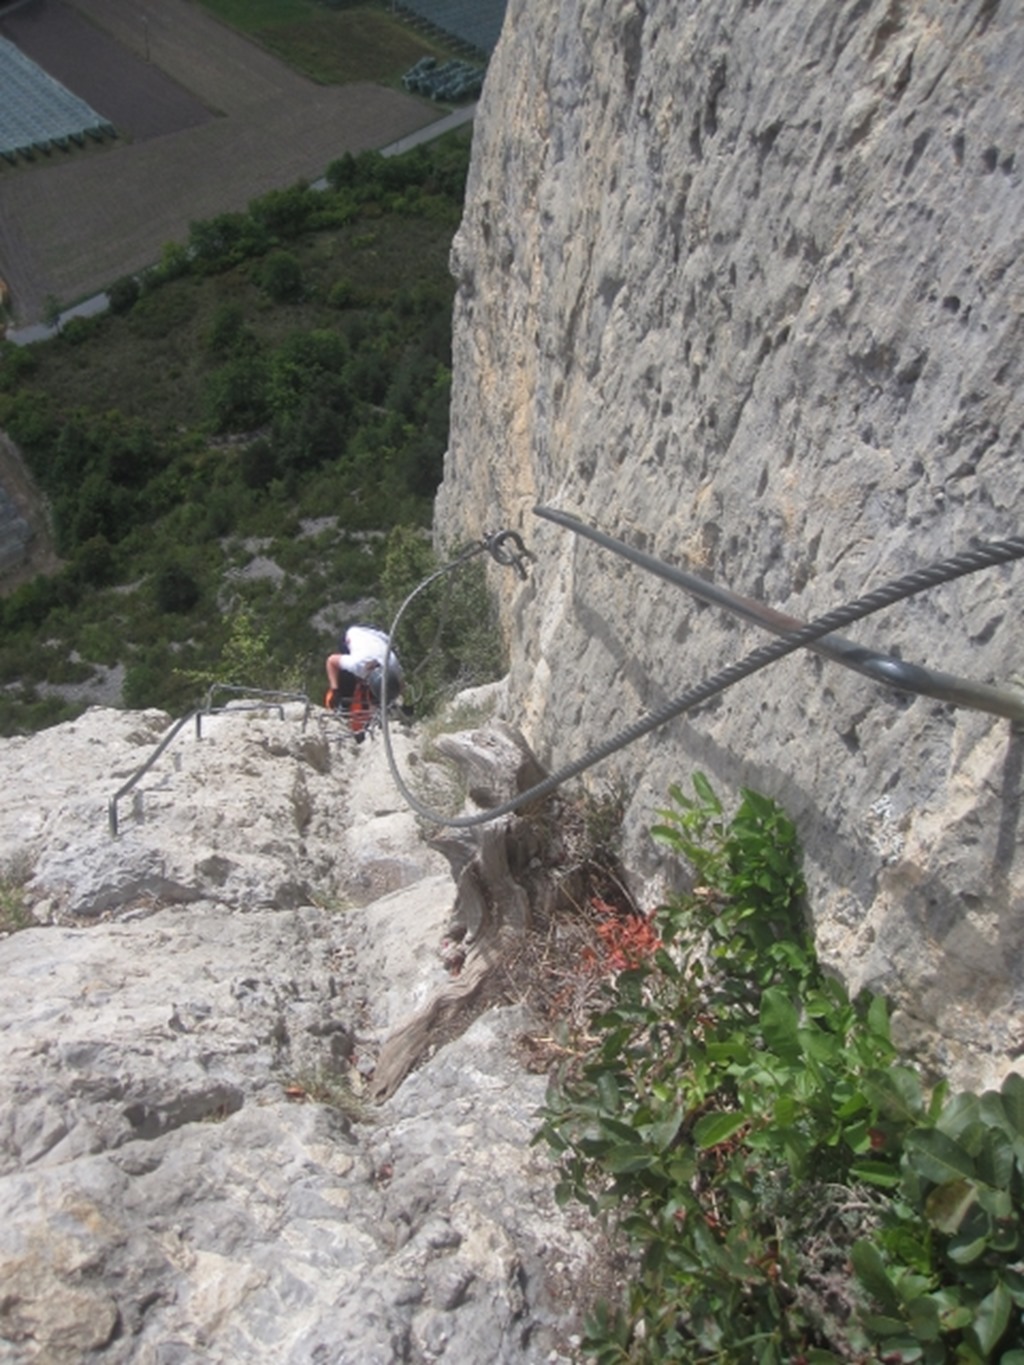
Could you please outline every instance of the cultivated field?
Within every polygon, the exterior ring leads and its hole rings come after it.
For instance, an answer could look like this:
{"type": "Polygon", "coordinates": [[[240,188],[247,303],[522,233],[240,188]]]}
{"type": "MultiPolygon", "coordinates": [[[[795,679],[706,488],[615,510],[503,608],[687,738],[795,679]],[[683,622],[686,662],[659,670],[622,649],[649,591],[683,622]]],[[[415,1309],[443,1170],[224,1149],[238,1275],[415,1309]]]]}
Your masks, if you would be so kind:
{"type": "Polygon", "coordinates": [[[68,305],[159,259],[164,243],[186,239],[190,222],[239,208],[267,190],[317,178],[341,153],[385,146],[434,121],[440,114],[423,100],[376,85],[318,86],[217,22],[190,0],[165,0],[144,7],[127,0],[44,0],[58,22],[35,23],[34,58],[49,69],[65,70],[64,83],[105,114],[116,97],[122,112],[113,121],[131,137],[87,153],[57,154],[31,167],[0,170],[0,276],[9,284],[18,325],[40,320],[48,296],[68,305]],[[92,28],[89,44],[75,42],[75,25],[85,20],[92,28]],[[183,98],[170,99],[168,81],[181,88],[183,98]],[[153,124],[160,108],[167,109],[166,126],[153,124]],[[45,62],[40,44],[56,45],[45,62]]]}

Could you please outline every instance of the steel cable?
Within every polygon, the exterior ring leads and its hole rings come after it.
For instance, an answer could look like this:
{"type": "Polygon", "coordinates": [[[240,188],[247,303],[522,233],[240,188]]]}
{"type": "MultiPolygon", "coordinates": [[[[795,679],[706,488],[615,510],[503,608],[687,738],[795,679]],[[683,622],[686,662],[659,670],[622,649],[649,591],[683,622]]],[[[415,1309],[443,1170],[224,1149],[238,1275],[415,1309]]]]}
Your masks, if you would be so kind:
{"type": "MultiPolygon", "coordinates": [[[[621,731],[511,799],[477,814],[449,817],[431,809],[411,792],[399,772],[390,740],[386,693],[382,698],[383,735],[389,768],[402,796],[415,812],[436,826],[464,829],[495,820],[547,795],[565,783],[673,719],[703,703],[765,667],[832,632],[930,588],[986,568],[1024,558],[1024,537],[1013,537],[1003,541],[986,544],[903,575],[841,607],[832,610],[791,633],[758,648],[621,731]]],[[[489,537],[428,577],[406,597],[394,619],[389,636],[389,649],[405,610],[425,587],[477,554],[489,550],[496,537],[489,537]]]]}

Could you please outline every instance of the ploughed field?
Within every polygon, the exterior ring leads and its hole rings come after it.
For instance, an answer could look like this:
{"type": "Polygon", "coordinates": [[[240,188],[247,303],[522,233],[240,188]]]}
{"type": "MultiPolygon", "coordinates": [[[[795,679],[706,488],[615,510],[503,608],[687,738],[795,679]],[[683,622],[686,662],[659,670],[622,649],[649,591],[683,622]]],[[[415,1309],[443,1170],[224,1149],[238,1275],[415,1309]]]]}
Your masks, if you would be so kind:
{"type": "Polygon", "coordinates": [[[66,305],[100,291],[117,278],[156,262],[165,243],[186,240],[190,222],[242,208],[268,190],[315,178],[339,155],[384,146],[435,120],[439,112],[421,99],[371,83],[319,86],[225,26],[189,0],[167,0],[144,8],[126,0],[32,0],[0,16],[0,32],[115,125],[120,138],[98,147],[39,156],[33,164],[0,168],[0,275],[8,284],[17,324],[39,321],[48,297],[66,305]]]}

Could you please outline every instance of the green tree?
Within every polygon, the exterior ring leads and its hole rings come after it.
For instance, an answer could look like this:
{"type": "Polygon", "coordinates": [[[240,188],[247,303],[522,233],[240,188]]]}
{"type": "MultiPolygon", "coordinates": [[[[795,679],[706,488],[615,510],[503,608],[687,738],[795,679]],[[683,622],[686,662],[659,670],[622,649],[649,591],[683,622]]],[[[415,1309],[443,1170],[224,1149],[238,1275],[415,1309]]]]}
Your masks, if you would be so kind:
{"type": "Polygon", "coordinates": [[[346,416],[314,397],[307,397],[297,411],[275,425],[275,449],[278,468],[282,473],[289,471],[306,472],[317,468],[338,457],[345,447],[347,425],[346,416]]]}
{"type": "Polygon", "coordinates": [[[161,567],[157,572],[154,579],[154,597],[158,610],[165,614],[182,614],[191,610],[199,601],[201,594],[199,584],[189,570],[179,563],[171,562],[161,567]]]}
{"type": "Polygon", "coordinates": [[[208,375],[205,396],[208,415],[215,431],[250,431],[262,425],[269,417],[268,388],[269,366],[263,354],[246,352],[234,356],[226,363],[208,375]]]}
{"type": "Polygon", "coordinates": [[[247,214],[235,213],[223,213],[210,219],[191,223],[189,230],[189,250],[191,259],[201,272],[221,271],[264,253],[272,242],[265,225],[247,214]]]}
{"type": "Polygon", "coordinates": [[[239,469],[243,483],[247,488],[255,490],[266,488],[277,475],[278,471],[277,459],[272,444],[265,438],[259,438],[244,447],[239,457],[239,469]]]}
{"type": "Polygon", "coordinates": [[[285,250],[277,250],[272,252],[265,258],[260,273],[261,286],[275,303],[297,303],[304,295],[305,287],[301,265],[298,260],[292,253],[285,250]]]}
{"type": "Polygon", "coordinates": [[[109,306],[112,312],[116,314],[123,314],[129,312],[140,296],[141,288],[139,281],[135,275],[126,275],[115,281],[107,291],[109,306]]]}
{"type": "Polygon", "coordinates": [[[348,389],[344,369],[348,355],[348,347],[343,337],[330,330],[321,329],[310,332],[299,332],[290,334],[271,357],[267,398],[275,417],[284,417],[297,411],[308,398],[315,398],[341,412],[349,409],[348,389]]]}
{"type": "Polygon", "coordinates": [[[318,195],[303,181],[289,188],[272,190],[249,204],[249,215],[274,236],[287,239],[297,237],[307,228],[316,210],[318,195]]]}
{"type": "Polygon", "coordinates": [[[356,306],[358,302],[358,291],[352,280],[347,277],[342,277],[335,281],[328,292],[328,302],[330,307],[340,310],[348,309],[356,306]]]}
{"type": "Polygon", "coordinates": [[[181,243],[175,242],[165,243],[162,249],[160,262],[156,272],[160,281],[166,281],[175,279],[189,273],[191,266],[191,257],[188,247],[181,243]]]}
{"type": "Polygon", "coordinates": [[[330,163],[327,168],[326,177],[331,190],[337,191],[354,185],[358,179],[359,169],[356,159],[351,152],[345,152],[343,156],[330,163]]]}
{"type": "Polygon", "coordinates": [[[110,542],[104,535],[100,534],[80,544],[76,549],[69,571],[84,587],[98,587],[107,585],[115,579],[115,558],[113,548],[110,542]]]}
{"type": "Polygon", "coordinates": [[[229,619],[229,635],[222,651],[219,665],[216,670],[217,680],[270,689],[278,686],[280,669],[272,654],[270,630],[266,623],[260,623],[249,609],[242,607],[234,612],[229,619]]]}

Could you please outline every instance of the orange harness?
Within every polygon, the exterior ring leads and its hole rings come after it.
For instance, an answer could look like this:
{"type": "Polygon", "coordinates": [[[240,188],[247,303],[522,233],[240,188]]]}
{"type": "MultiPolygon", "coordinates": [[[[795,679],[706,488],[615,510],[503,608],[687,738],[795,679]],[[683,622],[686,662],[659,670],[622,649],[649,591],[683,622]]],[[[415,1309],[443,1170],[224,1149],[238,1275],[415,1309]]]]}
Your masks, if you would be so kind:
{"type": "Polygon", "coordinates": [[[348,711],[349,726],[353,733],[358,734],[362,733],[372,720],[374,706],[373,699],[367,684],[361,680],[356,683],[348,711]]]}

